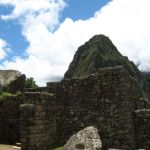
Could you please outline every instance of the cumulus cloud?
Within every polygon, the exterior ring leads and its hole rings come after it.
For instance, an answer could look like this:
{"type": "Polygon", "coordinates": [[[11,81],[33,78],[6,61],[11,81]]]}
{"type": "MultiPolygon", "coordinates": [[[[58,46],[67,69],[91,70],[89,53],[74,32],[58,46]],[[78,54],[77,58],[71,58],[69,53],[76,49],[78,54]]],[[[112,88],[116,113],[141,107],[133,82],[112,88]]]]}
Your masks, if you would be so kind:
{"type": "Polygon", "coordinates": [[[7,55],[7,53],[11,52],[11,50],[8,45],[6,41],[2,39],[0,39],[0,60],[3,60],[7,55]]]}
{"type": "Polygon", "coordinates": [[[6,5],[10,4],[14,6],[14,9],[11,14],[6,16],[2,16],[3,20],[14,19],[18,19],[22,26],[22,33],[29,43],[26,53],[28,57],[25,59],[20,58],[16,58],[13,62],[5,61],[2,66],[4,68],[10,68],[17,69],[25,73],[29,76],[33,76],[37,80],[40,85],[47,81],[53,80],[63,75],[72,59],[75,52],[79,46],[85,42],[95,34],[104,34],[110,37],[110,38],[117,47],[120,52],[124,55],[128,56],[130,60],[133,60],[136,64],[140,64],[139,69],[143,70],[150,71],[150,32],[149,28],[150,24],[149,18],[150,10],[150,0],[113,0],[101,9],[95,13],[92,17],[86,20],[82,20],[74,21],[70,18],[66,18],[61,24],[59,21],[59,15],[65,6],[65,2],[62,0],[39,0],[39,3],[34,6],[35,3],[34,0],[14,0],[12,3],[11,0],[0,0],[0,4],[4,4],[6,5]]]}
{"type": "Polygon", "coordinates": [[[6,21],[8,20],[17,19],[20,23],[22,27],[22,34],[26,39],[29,43],[28,47],[25,52],[27,58],[23,58],[19,57],[15,58],[14,61],[9,61],[5,60],[1,66],[1,68],[6,69],[16,69],[24,73],[28,76],[33,76],[37,81],[39,85],[43,85],[49,78],[49,81],[58,78],[59,75],[63,75],[65,63],[67,63],[61,59],[68,55],[62,52],[59,53],[61,46],[56,44],[56,45],[52,44],[55,43],[54,39],[50,39],[53,35],[52,33],[54,30],[59,24],[59,15],[60,13],[66,5],[66,3],[62,0],[12,0],[0,0],[0,4],[3,5],[10,5],[14,7],[14,8],[11,13],[11,14],[1,16],[1,19],[6,21]]]}

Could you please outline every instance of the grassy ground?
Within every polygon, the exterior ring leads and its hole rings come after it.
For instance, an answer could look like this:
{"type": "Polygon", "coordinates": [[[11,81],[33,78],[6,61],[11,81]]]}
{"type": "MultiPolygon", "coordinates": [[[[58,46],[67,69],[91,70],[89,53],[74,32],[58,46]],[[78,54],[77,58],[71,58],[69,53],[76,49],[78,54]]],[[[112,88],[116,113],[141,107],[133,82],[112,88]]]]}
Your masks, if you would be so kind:
{"type": "Polygon", "coordinates": [[[57,147],[59,148],[52,149],[55,150],[62,150],[62,147],[57,147]]]}

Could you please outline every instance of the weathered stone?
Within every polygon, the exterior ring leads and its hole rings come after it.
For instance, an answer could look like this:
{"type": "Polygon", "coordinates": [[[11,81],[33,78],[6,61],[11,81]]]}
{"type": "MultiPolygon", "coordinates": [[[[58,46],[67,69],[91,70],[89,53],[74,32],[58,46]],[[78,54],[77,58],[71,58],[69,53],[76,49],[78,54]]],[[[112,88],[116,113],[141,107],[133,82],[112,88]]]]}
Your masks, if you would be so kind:
{"type": "Polygon", "coordinates": [[[9,84],[11,82],[17,79],[21,74],[19,71],[15,70],[0,70],[0,84],[1,86],[5,86],[9,84]]]}
{"type": "Polygon", "coordinates": [[[144,148],[146,149],[150,149],[150,109],[138,109],[140,110],[136,110],[135,113],[136,118],[135,119],[136,123],[135,121],[136,125],[136,134],[138,135],[137,138],[137,143],[138,147],[144,148]]]}
{"type": "MultiPolygon", "coordinates": [[[[45,142],[48,141],[48,145],[63,145],[68,140],[70,136],[74,134],[82,128],[93,125],[97,126],[98,129],[101,134],[104,149],[108,149],[110,147],[116,147],[121,149],[125,149],[132,150],[136,148],[136,137],[139,136],[135,132],[134,112],[139,104],[138,100],[140,99],[140,90],[137,84],[134,79],[129,76],[123,67],[119,66],[120,67],[101,69],[98,73],[82,78],[77,78],[69,80],[64,80],[60,82],[52,83],[48,83],[46,91],[53,93],[56,96],[50,97],[46,97],[50,94],[34,93],[36,92],[25,93],[25,100],[31,101],[35,104],[36,112],[35,118],[33,120],[35,121],[35,125],[34,129],[29,127],[28,129],[34,138],[39,139],[39,148],[36,147],[36,150],[41,150],[45,142]],[[46,137],[48,140],[44,140],[43,136],[44,132],[46,137]],[[111,76],[111,82],[109,77],[107,76],[111,76]],[[40,110],[40,106],[42,109],[40,110]],[[116,94],[113,93],[120,93],[116,94]]],[[[83,145],[78,144],[76,148],[83,148],[83,145]]],[[[28,144],[22,143],[28,145],[28,147],[33,147],[33,143],[28,144]]],[[[28,137],[29,133],[26,133],[26,138],[28,137]]],[[[144,101],[140,101],[141,104],[144,101]]],[[[24,125],[26,122],[24,119],[24,125]]]]}
{"type": "Polygon", "coordinates": [[[20,92],[24,91],[25,83],[25,77],[26,79],[25,75],[21,74],[22,73],[16,70],[0,70],[0,92],[8,92],[15,93],[19,91],[22,91],[20,92]]]}
{"type": "Polygon", "coordinates": [[[3,143],[12,144],[16,142],[20,141],[20,130],[19,132],[20,123],[19,119],[20,113],[19,108],[22,101],[20,98],[21,97],[12,96],[8,96],[10,97],[6,97],[4,101],[0,101],[0,143],[3,143]]]}
{"type": "MultiPolygon", "coordinates": [[[[9,130],[9,121],[18,120],[20,115],[22,121],[13,124],[16,129],[14,131],[19,131],[19,127],[21,130],[21,139],[23,139],[22,144],[23,150],[31,148],[33,150],[46,150],[46,146],[53,146],[64,145],[70,136],[74,134],[82,128],[89,126],[96,126],[101,134],[101,138],[103,142],[103,148],[107,150],[109,147],[113,147],[127,150],[134,150],[137,148],[142,148],[149,149],[150,143],[149,124],[149,110],[136,111],[134,110],[147,108],[147,104],[140,99],[141,97],[140,90],[136,81],[127,74],[123,67],[116,67],[114,68],[109,68],[101,69],[98,73],[82,78],[77,78],[54,83],[49,83],[44,92],[39,92],[41,89],[37,92],[27,92],[21,97],[17,101],[13,99],[12,100],[0,102],[0,142],[14,134],[12,134],[12,130],[9,130]],[[21,114],[19,111],[20,102],[22,105],[21,109],[21,114]],[[54,93],[54,96],[50,96],[51,94],[45,92],[54,93]],[[108,77],[111,76],[111,81],[108,77]],[[21,123],[20,128],[18,123],[21,123]],[[12,114],[16,112],[15,116],[12,114]],[[116,97],[117,92],[119,93],[116,97]]],[[[83,145],[77,145],[77,148],[83,148],[83,145]]]]}
{"type": "Polygon", "coordinates": [[[14,80],[9,83],[9,84],[4,87],[4,91],[12,93],[23,92],[24,92],[25,86],[25,81],[26,77],[23,73],[23,75],[21,75],[14,80]]]}
{"type": "Polygon", "coordinates": [[[98,134],[98,130],[95,128],[91,126],[89,127],[88,127],[78,132],[77,134],[73,135],[65,145],[63,148],[63,150],[101,150],[102,148],[102,143],[99,135],[98,134]]]}

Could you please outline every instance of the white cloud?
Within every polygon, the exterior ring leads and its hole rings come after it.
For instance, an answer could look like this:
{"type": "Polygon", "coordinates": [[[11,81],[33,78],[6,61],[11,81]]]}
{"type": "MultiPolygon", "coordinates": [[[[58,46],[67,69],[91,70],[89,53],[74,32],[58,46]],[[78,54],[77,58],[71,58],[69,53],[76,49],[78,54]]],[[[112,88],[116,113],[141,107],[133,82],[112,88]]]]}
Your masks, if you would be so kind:
{"type": "Polygon", "coordinates": [[[146,0],[114,0],[97,12],[95,14],[93,17],[83,21],[83,20],[76,21],[74,22],[70,19],[66,19],[65,21],[60,27],[57,31],[62,37],[67,37],[69,41],[74,47],[75,48],[71,51],[74,53],[74,51],[77,47],[78,46],[82,44],[95,34],[104,34],[110,37],[110,38],[117,47],[120,52],[124,55],[128,56],[130,60],[134,61],[137,64],[141,63],[140,64],[139,68],[142,70],[150,71],[150,29],[149,31],[150,22],[149,17],[150,11],[149,6],[150,8],[150,1],[146,0]]]}
{"type": "Polygon", "coordinates": [[[65,3],[61,0],[38,0],[39,3],[35,4],[35,0],[14,0],[12,3],[12,0],[0,0],[0,4],[10,4],[14,6],[14,10],[10,15],[6,16],[2,16],[3,19],[19,19],[22,26],[22,33],[25,37],[29,43],[26,53],[29,57],[25,59],[17,58],[12,62],[6,61],[3,64],[3,68],[10,68],[17,69],[25,73],[29,76],[33,76],[37,80],[40,85],[46,81],[53,80],[53,79],[63,75],[72,59],[77,47],[81,45],[95,34],[104,34],[110,37],[113,42],[118,48],[121,53],[128,56],[130,60],[132,60],[136,63],[140,63],[139,69],[144,70],[150,70],[150,32],[149,28],[150,24],[149,18],[150,10],[150,0],[114,0],[97,12],[96,12],[94,16],[86,20],[82,20],[74,21],[71,19],[67,18],[63,23],[59,23],[59,15],[65,6],[65,3]],[[54,32],[53,31],[59,24],[59,28],[54,32]]]}
{"type": "Polygon", "coordinates": [[[25,52],[28,57],[28,58],[24,59],[20,57],[15,58],[14,61],[4,61],[2,66],[0,67],[2,68],[9,69],[11,68],[16,69],[24,73],[28,76],[32,76],[37,80],[40,85],[44,84],[45,82],[49,80],[54,80],[52,79],[57,78],[61,75],[62,76],[64,71],[64,67],[66,64],[65,60],[62,60],[66,54],[62,52],[63,53],[59,52],[61,48],[61,46],[56,44],[56,45],[52,44],[56,41],[50,38],[54,35],[52,33],[55,28],[59,25],[59,13],[62,11],[66,4],[63,0],[15,0],[13,1],[9,0],[3,1],[5,0],[0,0],[0,4],[3,5],[10,5],[14,7],[12,13],[5,16],[1,16],[1,19],[6,20],[15,19],[19,20],[19,21],[22,26],[22,33],[26,39],[29,43],[29,45],[25,52]]]}
{"type": "MultiPolygon", "coordinates": [[[[10,5],[14,7],[14,8],[11,14],[6,15],[2,15],[1,18],[5,20],[14,19],[18,18],[22,20],[23,18],[24,20],[22,21],[28,21],[27,17],[29,16],[37,20],[38,21],[42,21],[47,25],[51,25],[51,23],[52,23],[50,19],[53,19],[53,23],[54,21],[56,23],[58,20],[58,14],[61,9],[64,8],[65,4],[63,0],[28,0],[0,0],[0,4],[3,5],[10,5]],[[46,16],[47,18],[49,14],[49,20],[46,20],[46,16]]],[[[32,20],[30,21],[34,21],[36,20],[32,20]]]]}
{"type": "Polygon", "coordinates": [[[8,45],[6,41],[2,39],[0,39],[0,60],[3,60],[7,55],[7,53],[11,52],[11,50],[8,45]]]}

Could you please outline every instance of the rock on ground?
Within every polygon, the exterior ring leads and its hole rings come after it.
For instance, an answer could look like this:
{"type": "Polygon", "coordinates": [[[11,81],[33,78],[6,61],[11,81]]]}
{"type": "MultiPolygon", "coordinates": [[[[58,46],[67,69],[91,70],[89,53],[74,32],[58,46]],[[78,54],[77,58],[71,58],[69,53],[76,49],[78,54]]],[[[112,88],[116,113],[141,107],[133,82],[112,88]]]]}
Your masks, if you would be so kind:
{"type": "Polygon", "coordinates": [[[71,137],[65,145],[64,144],[63,150],[101,150],[102,148],[102,143],[100,137],[98,133],[98,130],[92,126],[85,128],[77,133],[71,137]]]}

